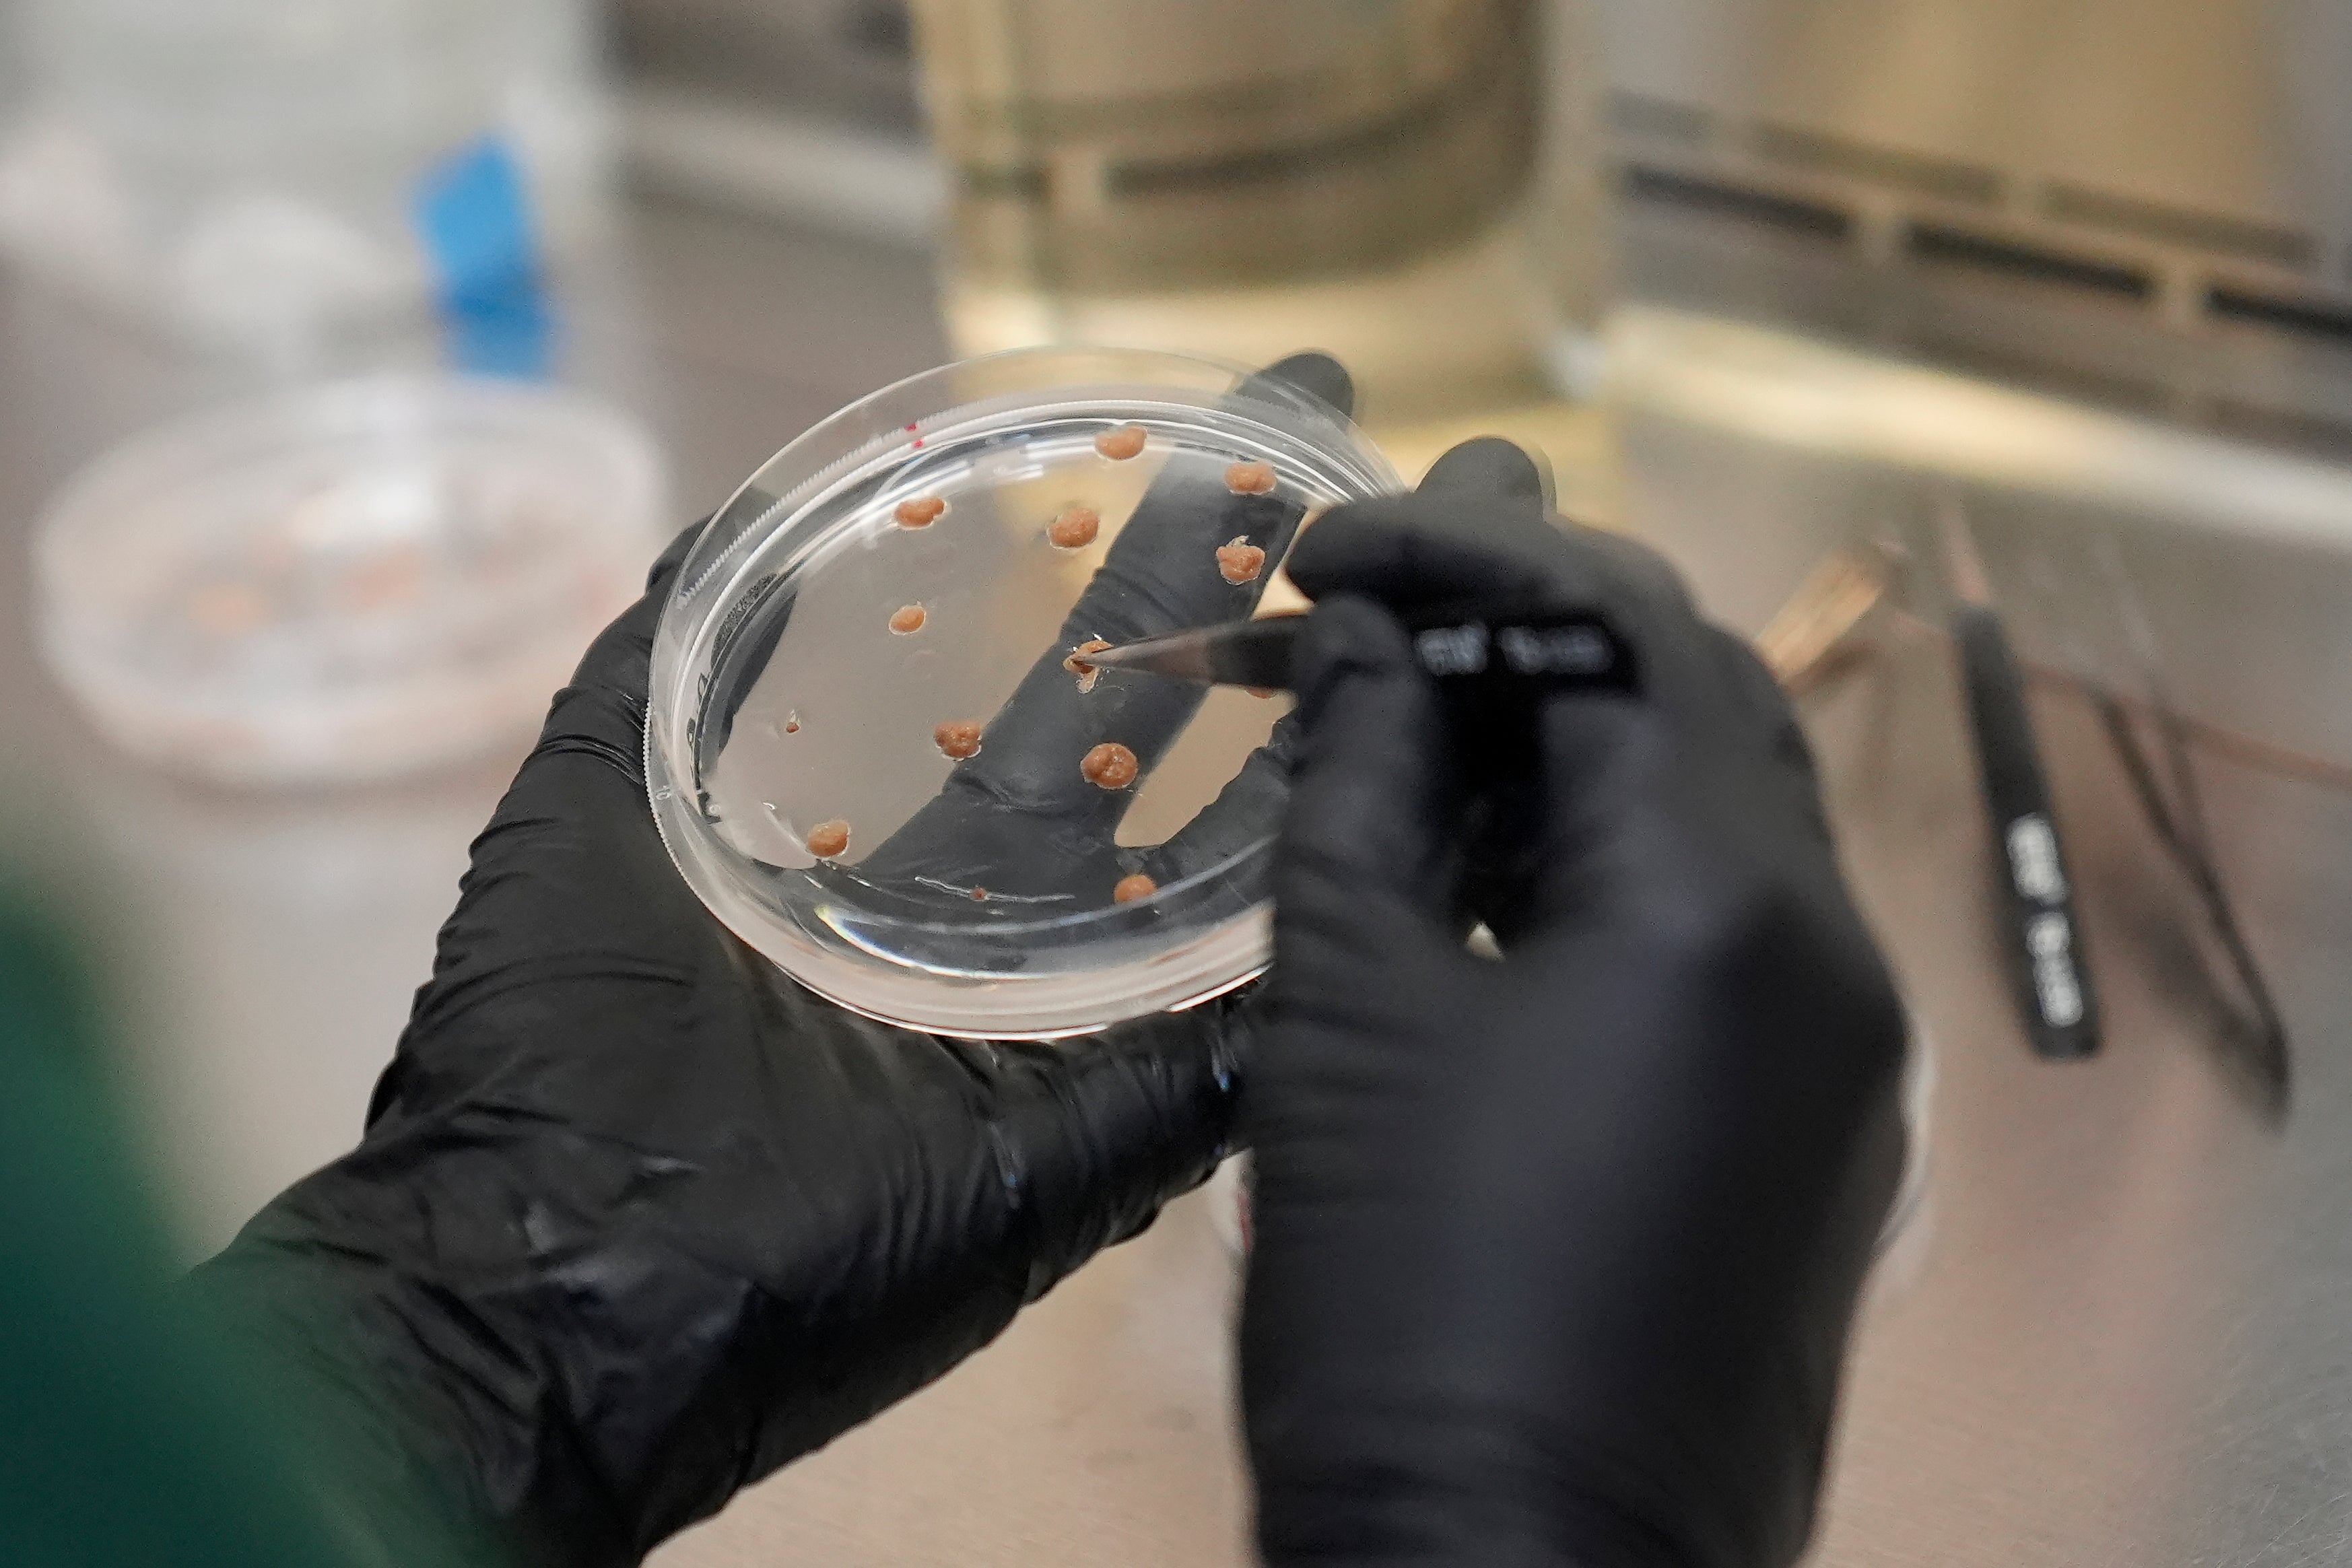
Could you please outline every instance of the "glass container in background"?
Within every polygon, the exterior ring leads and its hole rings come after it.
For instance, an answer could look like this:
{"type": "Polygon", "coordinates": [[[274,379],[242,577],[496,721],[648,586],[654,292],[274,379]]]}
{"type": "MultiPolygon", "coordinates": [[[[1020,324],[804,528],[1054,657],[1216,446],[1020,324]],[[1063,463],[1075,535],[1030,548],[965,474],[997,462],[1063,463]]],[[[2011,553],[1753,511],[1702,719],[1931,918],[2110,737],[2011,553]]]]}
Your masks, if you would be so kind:
{"type": "Polygon", "coordinates": [[[1580,0],[916,0],[917,35],[933,131],[950,173],[951,214],[942,302],[952,343],[963,354],[1038,343],[1102,343],[1167,349],[1259,364],[1306,345],[1337,353],[1355,374],[1365,417],[1378,426],[1432,420],[1589,392],[1597,374],[1596,331],[1608,293],[1606,210],[1597,99],[1601,82],[1580,0]]]}
{"type": "Polygon", "coordinates": [[[16,0],[22,108],[0,128],[0,246],[72,291],[204,340],[263,340],[502,287],[591,225],[604,155],[590,6],[581,0],[16,0]]]}

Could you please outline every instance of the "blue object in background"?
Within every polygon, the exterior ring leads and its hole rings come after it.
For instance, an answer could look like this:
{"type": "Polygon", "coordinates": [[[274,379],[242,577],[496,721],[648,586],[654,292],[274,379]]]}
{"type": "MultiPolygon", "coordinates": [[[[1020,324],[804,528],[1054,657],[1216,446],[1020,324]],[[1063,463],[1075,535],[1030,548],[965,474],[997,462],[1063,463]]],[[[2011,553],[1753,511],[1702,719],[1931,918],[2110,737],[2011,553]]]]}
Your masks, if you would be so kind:
{"type": "Polygon", "coordinates": [[[544,378],[551,369],[554,324],[544,287],[542,261],[521,166],[502,137],[488,134],[454,152],[418,178],[411,218],[435,279],[436,305],[448,335],[448,358],[460,370],[530,379],[544,378]]]}

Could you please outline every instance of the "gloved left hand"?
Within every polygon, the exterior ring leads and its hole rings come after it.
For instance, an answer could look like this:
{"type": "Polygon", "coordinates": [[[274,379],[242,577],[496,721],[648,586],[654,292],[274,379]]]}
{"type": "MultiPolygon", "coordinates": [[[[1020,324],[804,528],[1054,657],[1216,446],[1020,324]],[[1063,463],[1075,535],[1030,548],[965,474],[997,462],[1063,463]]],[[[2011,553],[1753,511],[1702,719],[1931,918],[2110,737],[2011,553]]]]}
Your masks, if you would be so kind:
{"type": "MultiPolygon", "coordinates": [[[[655,570],[647,594],[593,644],[485,832],[358,1149],[276,1198],[194,1281],[325,1400],[360,1465],[404,1469],[432,1500],[436,1532],[495,1541],[526,1563],[627,1564],[752,1481],[938,1377],[1098,1249],[1142,1229],[1167,1198],[1202,1181],[1223,1152],[1242,1023],[1232,998],[1054,1044],[949,1040],[868,1021],[800,989],[709,915],[669,862],[648,810],[641,766],[650,642],[684,538],[655,570]]],[[[1211,507],[1169,556],[1211,584],[1161,585],[1166,625],[1121,627],[1139,635],[1229,612],[1233,592],[1207,568],[1232,519],[1211,507]]],[[[1018,694],[989,734],[992,768],[1017,766],[1025,729],[1052,737],[1055,774],[1069,773],[1059,650],[1034,712],[1018,694]]],[[[1276,368],[1329,397],[1345,378],[1320,358],[1276,368]]],[[[344,1485],[382,1498],[400,1489],[346,1475],[344,1485]]]]}

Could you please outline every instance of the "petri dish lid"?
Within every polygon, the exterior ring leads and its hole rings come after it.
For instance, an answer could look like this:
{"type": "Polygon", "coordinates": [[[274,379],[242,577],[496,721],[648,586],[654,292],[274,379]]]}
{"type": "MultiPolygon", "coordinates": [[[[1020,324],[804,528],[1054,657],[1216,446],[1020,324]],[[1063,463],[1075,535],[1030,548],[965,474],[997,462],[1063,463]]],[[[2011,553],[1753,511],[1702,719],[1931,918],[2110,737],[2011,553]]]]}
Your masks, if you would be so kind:
{"type": "Polygon", "coordinates": [[[656,444],[635,422],[596,400],[563,389],[452,376],[386,375],[311,386],[190,415],[131,439],[67,483],[40,520],[35,551],[43,656],[105,736],[133,755],[222,782],[265,785],[356,782],[453,761],[528,731],[597,630],[640,592],[645,562],[665,531],[664,471],[656,444]]]}
{"type": "Polygon", "coordinates": [[[1345,417],[1345,372],[1319,355],[1285,362],[1280,378],[1178,355],[1105,349],[1035,349],[990,356],[916,375],[845,409],[790,444],[748,481],[698,537],[668,591],[653,652],[646,762],[653,810],[673,859],[703,902],[740,936],[811,989],[863,1014],[940,1034],[1049,1039],[1208,999],[1262,972],[1270,954],[1269,859],[1286,791],[1286,698],[1071,665],[1077,649],[1299,605],[1277,568],[1297,530],[1325,507],[1402,488],[1381,452],[1345,417]]]}

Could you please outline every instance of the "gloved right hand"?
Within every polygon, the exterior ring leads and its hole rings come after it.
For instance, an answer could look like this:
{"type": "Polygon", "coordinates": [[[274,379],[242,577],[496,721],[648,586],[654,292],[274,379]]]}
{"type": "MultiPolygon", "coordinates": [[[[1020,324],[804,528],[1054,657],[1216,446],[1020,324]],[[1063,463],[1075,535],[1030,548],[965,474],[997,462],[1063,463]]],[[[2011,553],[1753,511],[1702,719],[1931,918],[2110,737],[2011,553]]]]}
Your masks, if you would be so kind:
{"type": "Polygon", "coordinates": [[[1255,1145],[1255,1239],[1241,1334],[1243,1395],[1265,1560],[1279,1564],[1780,1565],[1796,1557],[1809,1535],[1851,1316],[1903,1163],[1903,1009],[1841,878],[1805,746],[1773,680],[1743,643],[1702,622],[1666,564],[1628,541],[1547,521],[1535,468],[1507,443],[1477,442],[1449,455],[1418,493],[1337,508],[1302,537],[1288,570],[1319,603],[1301,653],[1302,752],[1279,855],[1273,1007],[1243,1113],[1255,1145]],[[1443,705],[1394,617],[1423,604],[1480,599],[1601,612],[1634,652],[1638,695],[1554,695],[1526,716],[1536,771],[1518,781],[1459,777],[1443,705]],[[1475,957],[1460,939],[1472,917],[1496,931],[1504,959],[1475,957]]]}

